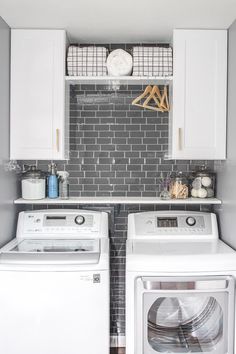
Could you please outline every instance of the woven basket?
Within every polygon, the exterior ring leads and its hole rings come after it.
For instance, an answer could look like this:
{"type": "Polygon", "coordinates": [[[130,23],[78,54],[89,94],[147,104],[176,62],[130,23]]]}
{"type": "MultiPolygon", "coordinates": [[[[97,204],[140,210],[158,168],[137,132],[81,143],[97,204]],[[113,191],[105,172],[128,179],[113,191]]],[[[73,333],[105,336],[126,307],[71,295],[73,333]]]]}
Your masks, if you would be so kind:
{"type": "Polygon", "coordinates": [[[107,74],[106,62],[107,54],[107,49],[104,47],[88,46],[90,47],[80,47],[75,45],[71,45],[68,50],[67,57],[67,71],[69,76],[106,76],[107,74]]]}
{"type": "Polygon", "coordinates": [[[165,77],[167,76],[171,76],[173,72],[172,48],[168,47],[146,47],[138,46],[133,48],[133,76],[161,76],[165,77]]]}

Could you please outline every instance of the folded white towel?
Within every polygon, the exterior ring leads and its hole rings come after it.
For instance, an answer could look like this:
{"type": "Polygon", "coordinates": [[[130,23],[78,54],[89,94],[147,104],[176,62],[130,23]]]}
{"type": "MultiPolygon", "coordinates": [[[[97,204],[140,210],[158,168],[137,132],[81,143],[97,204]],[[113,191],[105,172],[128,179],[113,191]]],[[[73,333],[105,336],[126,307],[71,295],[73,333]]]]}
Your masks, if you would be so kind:
{"type": "Polygon", "coordinates": [[[110,53],[107,59],[107,65],[108,75],[113,76],[127,76],[131,75],[133,64],[132,56],[128,53],[122,49],[116,49],[110,53]]]}

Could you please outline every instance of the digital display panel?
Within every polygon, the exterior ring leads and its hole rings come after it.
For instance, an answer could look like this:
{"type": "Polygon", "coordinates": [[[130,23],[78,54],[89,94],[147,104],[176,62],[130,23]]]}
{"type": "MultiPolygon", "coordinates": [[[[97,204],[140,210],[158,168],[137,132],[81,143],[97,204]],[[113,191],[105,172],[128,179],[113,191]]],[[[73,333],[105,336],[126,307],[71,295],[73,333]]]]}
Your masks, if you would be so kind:
{"type": "Polygon", "coordinates": [[[165,228],[178,227],[177,217],[176,219],[176,217],[170,218],[161,217],[160,219],[158,216],[157,221],[157,227],[161,228],[165,228]]]}
{"type": "Polygon", "coordinates": [[[46,216],[46,220],[66,220],[66,216],[46,216]]]}

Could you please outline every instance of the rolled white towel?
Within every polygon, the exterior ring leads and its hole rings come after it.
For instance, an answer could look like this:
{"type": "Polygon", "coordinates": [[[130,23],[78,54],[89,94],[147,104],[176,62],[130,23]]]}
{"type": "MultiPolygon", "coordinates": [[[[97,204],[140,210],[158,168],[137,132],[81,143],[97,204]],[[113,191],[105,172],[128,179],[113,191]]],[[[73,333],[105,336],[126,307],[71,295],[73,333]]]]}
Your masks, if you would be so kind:
{"type": "Polygon", "coordinates": [[[132,56],[128,53],[122,49],[116,49],[109,54],[107,60],[107,65],[108,75],[113,76],[127,76],[131,75],[133,64],[132,56]]]}

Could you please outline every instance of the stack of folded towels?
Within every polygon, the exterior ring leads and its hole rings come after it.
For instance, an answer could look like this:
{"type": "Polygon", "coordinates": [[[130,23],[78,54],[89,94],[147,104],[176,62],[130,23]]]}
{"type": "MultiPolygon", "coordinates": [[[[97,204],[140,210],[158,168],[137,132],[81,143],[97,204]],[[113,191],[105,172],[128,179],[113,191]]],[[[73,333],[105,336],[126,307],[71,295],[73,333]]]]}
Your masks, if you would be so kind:
{"type": "Polygon", "coordinates": [[[68,50],[67,59],[67,70],[69,76],[106,76],[107,74],[106,62],[107,54],[107,49],[104,47],[97,47],[93,46],[85,47],[80,47],[75,45],[71,45],[68,50]]]}
{"type": "Polygon", "coordinates": [[[172,67],[173,63],[172,54],[172,49],[169,47],[146,47],[138,46],[133,48],[133,76],[163,76],[163,77],[172,75],[172,67]]]}

